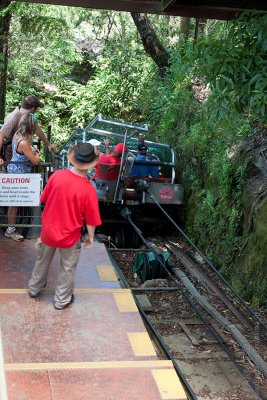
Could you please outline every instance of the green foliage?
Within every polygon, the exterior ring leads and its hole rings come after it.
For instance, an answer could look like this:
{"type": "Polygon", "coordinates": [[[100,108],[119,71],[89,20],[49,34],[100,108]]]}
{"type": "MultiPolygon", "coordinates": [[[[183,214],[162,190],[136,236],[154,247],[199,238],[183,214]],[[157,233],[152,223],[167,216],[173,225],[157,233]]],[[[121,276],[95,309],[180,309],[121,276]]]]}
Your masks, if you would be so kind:
{"type": "Polygon", "coordinates": [[[10,50],[8,91],[15,93],[23,92],[28,90],[30,92],[35,91],[39,92],[44,90],[44,84],[55,85],[64,78],[70,71],[71,65],[80,58],[73,45],[73,39],[68,30],[68,26],[57,7],[27,4],[20,5],[15,9],[12,19],[11,29],[10,50]]]}
{"type": "Polygon", "coordinates": [[[142,109],[146,110],[147,119],[152,129],[156,132],[155,139],[160,141],[167,142],[175,148],[179,148],[178,137],[182,134],[188,131],[188,122],[193,121],[197,119],[198,109],[193,93],[190,89],[190,85],[191,77],[188,73],[188,64],[185,64],[181,54],[183,50],[178,49],[172,52],[171,57],[171,65],[168,77],[163,82],[156,74],[153,78],[155,84],[146,92],[146,96],[143,100],[143,104],[142,109]],[[149,109],[145,106],[149,104],[149,109]]]}
{"type": "Polygon", "coordinates": [[[145,66],[141,56],[133,59],[130,54],[120,55],[120,58],[106,59],[100,56],[97,62],[95,74],[86,85],[82,85],[72,82],[70,82],[61,87],[58,96],[67,104],[70,111],[69,116],[69,124],[74,125],[86,126],[93,117],[98,113],[120,119],[129,120],[140,118],[140,111],[138,108],[139,97],[142,93],[144,85],[149,78],[149,73],[152,66],[147,63],[145,66]]]}
{"type": "Polygon", "coordinates": [[[191,42],[174,48],[172,55],[172,63],[168,79],[162,83],[160,79],[151,91],[150,95],[155,100],[148,114],[150,122],[158,132],[157,137],[166,143],[170,144],[177,149],[180,177],[183,181],[186,190],[187,216],[187,228],[189,235],[204,253],[208,255],[216,265],[229,275],[241,242],[240,222],[242,217],[241,196],[243,188],[244,174],[244,166],[234,166],[230,160],[230,155],[234,146],[249,135],[250,131],[249,119],[245,116],[241,116],[233,109],[229,110],[226,118],[217,120],[217,105],[212,99],[204,102],[196,102],[193,84],[199,77],[195,52],[191,42]]]}
{"type": "Polygon", "coordinates": [[[207,252],[217,265],[226,271],[230,268],[238,248],[240,241],[240,225],[242,213],[241,200],[244,176],[244,166],[234,166],[228,157],[234,144],[239,142],[241,133],[245,138],[248,134],[250,129],[244,130],[244,121],[239,121],[240,129],[238,126],[236,132],[232,131],[233,122],[236,120],[235,116],[227,123],[219,125],[211,118],[195,125],[193,125],[185,138],[181,137],[182,149],[197,160],[195,167],[191,169],[191,181],[193,201],[196,205],[195,215],[189,228],[193,236],[202,248],[207,252]],[[229,134],[229,129],[231,129],[231,137],[229,134]]]}
{"type": "MultiPolygon", "coordinates": [[[[267,47],[266,30],[266,16],[243,17],[239,20],[229,22],[209,21],[209,36],[202,35],[198,41],[178,37],[178,18],[156,16],[150,16],[153,26],[171,55],[171,64],[166,78],[162,81],[153,62],[145,53],[130,14],[75,8],[59,7],[13,2],[8,9],[12,14],[8,76],[7,111],[18,105],[22,98],[29,94],[36,94],[44,100],[45,106],[40,112],[40,121],[42,125],[52,124],[53,142],[59,145],[65,141],[77,126],[85,127],[96,114],[100,113],[109,118],[128,121],[148,123],[152,132],[150,139],[170,144],[175,150],[179,164],[177,170],[178,181],[183,181],[186,193],[186,228],[189,235],[223,272],[233,278],[238,255],[243,242],[241,225],[242,215],[241,195],[243,188],[245,165],[232,163],[231,156],[237,144],[249,135],[252,120],[266,121],[266,51],[267,47]],[[73,81],[73,67],[86,64],[85,60],[90,63],[91,70],[84,80],[73,81]],[[210,94],[206,100],[199,100],[196,94],[196,85],[203,89],[210,90],[210,94]]],[[[263,280],[263,260],[259,256],[256,263],[257,275],[263,280]]],[[[253,250],[251,250],[251,267],[247,266],[245,281],[253,278],[253,250]]],[[[252,292],[240,283],[239,288],[252,299],[252,292]]],[[[254,249],[259,238],[255,238],[254,249]]]]}
{"type": "Polygon", "coordinates": [[[216,106],[218,116],[225,117],[231,107],[235,108],[237,112],[245,113],[255,119],[266,123],[267,113],[267,61],[266,57],[267,47],[267,16],[256,15],[253,17],[246,15],[229,24],[224,34],[219,37],[213,37],[203,38],[197,45],[195,49],[197,57],[197,68],[202,77],[209,83],[212,90],[212,99],[216,106]]]}

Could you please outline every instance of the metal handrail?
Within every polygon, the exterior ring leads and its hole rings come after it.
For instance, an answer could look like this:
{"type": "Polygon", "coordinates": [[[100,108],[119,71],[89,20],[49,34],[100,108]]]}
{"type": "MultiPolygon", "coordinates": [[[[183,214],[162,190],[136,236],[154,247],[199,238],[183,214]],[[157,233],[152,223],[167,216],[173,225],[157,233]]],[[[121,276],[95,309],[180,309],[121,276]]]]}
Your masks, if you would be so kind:
{"type": "Polygon", "coordinates": [[[118,178],[116,184],[115,192],[113,200],[114,204],[116,201],[118,192],[121,179],[122,170],[124,161],[125,150],[127,134],[127,129],[126,129],[124,137],[123,147],[123,151],[122,152],[120,166],[118,178]]]}
{"type": "MultiPolygon", "coordinates": [[[[100,113],[97,117],[99,117],[93,122],[97,122],[97,120],[100,122],[108,123],[108,124],[116,126],[123,127],[127,129],[134,129],[137,131],[148,131],[148,127],[146,123],[143,127],[130,124],[122,123],[116,121],[110,120],[105,119],[100,113]]],[[[93,126],[92,124],[91,126],[93,126]]]]}
{"type": "Polygon", "coordinates": [[[0,326],[0,400],[8,400],[7,391],[6,379],[4,363],[3,348],[2,344],[1,325],[0,326]]]}

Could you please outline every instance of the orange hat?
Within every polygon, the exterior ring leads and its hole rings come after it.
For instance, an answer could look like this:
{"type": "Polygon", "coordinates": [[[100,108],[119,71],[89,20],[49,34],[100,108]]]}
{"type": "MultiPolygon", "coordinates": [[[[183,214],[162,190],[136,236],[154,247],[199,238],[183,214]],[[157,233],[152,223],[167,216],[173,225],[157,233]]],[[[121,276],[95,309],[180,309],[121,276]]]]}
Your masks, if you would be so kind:
{"type": "Polygon", "coordinates": [[[123,152],[123,148],[124,150],[124,152],[128,152],[128,146],[123,144],[124,143],[118,143],[115,147],[115,149],[114,149],[116,153],[118,153],[120,156],[123,152]]]}

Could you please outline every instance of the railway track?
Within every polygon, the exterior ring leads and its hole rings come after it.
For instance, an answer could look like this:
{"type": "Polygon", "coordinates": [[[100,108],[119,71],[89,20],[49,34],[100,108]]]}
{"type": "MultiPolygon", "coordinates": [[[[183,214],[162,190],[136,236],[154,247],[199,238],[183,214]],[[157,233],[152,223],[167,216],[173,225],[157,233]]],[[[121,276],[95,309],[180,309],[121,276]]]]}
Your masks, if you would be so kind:
{"type": "MultiPolygon", "coordinates": [[[[147,240],[142,238],[146,247],[145,251],[153,251],[164,269],[166,277],[165,287],[156,287],[146,286],[132,287],[132,291],[137,295],[146,293],[155,310],[154,314],[150,312],[150,319],[154,327],[167,338],[166,345],[169,350],[174,349],[168,339],[178,327],[191,340],[190,347],[195,348],[196,354],[199,354],[200,342],[195,334],[197,330],[204,339],[204,344],[212,346],[204,353],[219,359],[227,359],[231,361],[243,376],[243,380],[249,384],[253,391],[253,395],[244,393],[239,397],[221,397],[223,398],[249,400],[256,399],[267,400],[267,354],[266,325],[263,316],[259,315],[246,304],[224,278],[202,258],[198,261],[192,257],[192,251],[184,251],[189,248],[181,239],[172,240],[158,237],[147,240]],[[164,263],[159,255],[166,250],[171,254],[168,262],[164,263]],[[221,349],[220,353],[216,350],[219,345],[221,349]],[[166,304],[170,305],[166,312],[166,304]],[[166,315],[172,316],[166,319],[166,315]],[[161,315],[161,320],[157,317],[161,315]],[[173,307],[174,311],[169,310],[173,307]]],[[[120,269],[127,275],[129,287],[134,281],[129,264],[133,265],[137,250],[121,250],[117,252],[113,250],[112,255],[120,265],[120,269]],[[126,254],[123,260],[122,254],[126,254]]],[[[173,350],[173,358],[179,362],[179,351],[173,350]]],[[[197,356],[196,361],[201,359],[197,356]]],[[[143,235],[139,232],[140,238],[143,235]]]]}
{"type": "Polygon", "coordinates": [[[167,240],[162,240],[172,254],[176,261],[175,266],[172,271],[178,279],[179,284],[182,284],[184,289],[191,295],[194,306],[201,306],[201,315],[207,322],[211,317],[214,322],[213,326],[214,332],[231,358],[236,364],[245,377],[250,377],[248,379],[258,394],[260,398],[267,398],[266,382],[267,374],[267,342],[266,337],[267,331],[263,318],[255,313],[250,307],[241,303],[235,291],[230,289],[221,278],[220,274],[210,270],[209,266],[205,263],[198,263],[185,253],[175,244],[167,240]],[[247,361],[240,364],[240,358],[247,361]]]}

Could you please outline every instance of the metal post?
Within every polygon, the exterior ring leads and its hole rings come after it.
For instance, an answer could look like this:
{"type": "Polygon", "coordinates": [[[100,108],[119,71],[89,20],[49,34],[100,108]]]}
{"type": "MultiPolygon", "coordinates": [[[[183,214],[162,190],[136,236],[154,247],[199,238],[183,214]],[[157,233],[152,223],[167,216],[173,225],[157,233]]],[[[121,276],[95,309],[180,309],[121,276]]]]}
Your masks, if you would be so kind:
{"type": "Polygon", "coordinates": [[[125,148],[127,135],[127,128],[125,131],[124,141],[124,145],[121,157],[121,159],[119,173],[118,178],[116,184],[115,192],[113,200],[113,203],[117,202],[116,201],[118,192],[121,179],[121,175],[124,161],[125,148]]]}
{"type": "Polygon", "coordinates": [[[4,363],[3,348],[2,343],[1,326],[0,327],[0,400],[8,400],[7,391],[6,380],[4,363]]]}
{"type": "MultiPolygon", "coordinates": [[[[50,143],[51,139],[51,134],[52,130],[50,129],[52,129],[50,123],[47,128],[47,138],[50,143]]],[[[50,153],[48,148],[46,148],[45,155],[45,162],[48,162],[49,160],[49,153],[50,153]]]]}

